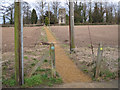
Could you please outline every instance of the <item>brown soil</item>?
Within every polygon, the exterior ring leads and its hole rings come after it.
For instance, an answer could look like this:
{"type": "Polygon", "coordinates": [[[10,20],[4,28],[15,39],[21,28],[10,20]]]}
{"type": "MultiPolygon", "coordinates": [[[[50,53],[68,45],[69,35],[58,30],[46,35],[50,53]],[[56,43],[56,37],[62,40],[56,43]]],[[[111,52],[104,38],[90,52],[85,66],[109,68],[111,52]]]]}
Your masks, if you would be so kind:
{"type": "MultiPolygon", "coordinates": [[[[118,25],[90,25],[89,27],[91,34],[92,41],[94,46],[96,47],[99,44],[97,43],[104,42],[102,43],[106,46],[110,46],[114,47],[118,45],[118,25]]],[[[76,47],[85,47],[89,45],[90,44],[90,40],[89,35],[88,27],[87,25],[85,26],[76,26],[74,27],[74,31],[75,41],[76,47]]],[[[50,27],[52,31],[53,33],[54,31],[55,36],[63,43],[69,44],[69,42],[65,40],[69,40],[69,27],[67,26],[52,26],[50,27]]]]}
{"type": "MultiPolygon", "coordinates": [[[[41,27],[31,27],[33,28],[29,27],[24,27],[23,30],[23,35],[24,47],[30,47],[36,45],[34,44],[38,44],[37,43],[40,38],[39,39],[40,35],[41,31],[40,32],[41,27]]],[[[12,51],[13,53],[14,49],[14,28],[12,27],[7,28],[9,27],[3,27],[2,30],[2,50],[3,54],[5,52],[11,52],[12,51]]]]}

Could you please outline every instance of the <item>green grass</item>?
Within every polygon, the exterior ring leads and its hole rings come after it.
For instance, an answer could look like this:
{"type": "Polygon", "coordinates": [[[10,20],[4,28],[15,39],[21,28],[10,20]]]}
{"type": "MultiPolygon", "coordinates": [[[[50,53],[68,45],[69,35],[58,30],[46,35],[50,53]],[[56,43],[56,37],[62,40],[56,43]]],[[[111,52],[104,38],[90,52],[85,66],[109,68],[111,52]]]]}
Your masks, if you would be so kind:
{"type": "Polygon", "coordinates": [[[25,78],[25,84],[21,87],[31,87],[39,85],[43,82],[41,79],[42,78],[41,75],[37,74],[39,75],[35,75],[29,78],[25,78]]]}
{"type": "Polygon", "coordinates": [[[48,62],[48,60],[44,60],[44,62],[48,62]]]}
{"type": "Polygon", "coordinates": [[[91,46],[91,44],[88,44],[89,49],[91,46]]]}
{"type": "Polygon", "coordinates": [[[104,70],[106,71],[102,71],[100,74],[100,76],[107,80],[108,79],[115,79],[116,78],[116,74],[113,72],[108,71],[110,70],[104,70]]]}
{"type": "Polygon", "coordinates": [[[3,82],[1,83],[7,87],[11,87],[16,85],[16,81],[13,79],[4,79],[1,81],[3,82]]]}
{"type": "Polygon", "coordinates": [[[87,69],[83,69],[84,72],[88,73],[88,70],[87,69]]]}
{"type": "MultiPolygon", "coordinates": [[[[62,79],[58,77],[59,78],[48,77],[48,74],[46,73],[42,75],[40,74],[34,75],[29,78],[25,78],[24,81],[24,85],[20,86],[23,88],[33,87],[38,86],[42,86],[40,85],[46,86],[44,85],[49,86],[53,86],[55,84],[61,84],[62,83],[62,79]]],[[[2,82],[2,84],[6,86],[7,87],[11,87],[16,86],[16,84],[15,80],[11,78],[12,79],[4,79],[2,82]]]]}
{"type": "Polygon", "coordinates": [[[27,56],[23,56],[25,57],[23,58],[27,60],[29,58],[27,56]]]}
{"type": "Polygon", "coordinates": [[[118,58],[118,62],[120,62],[120,58],[118,58]]]}
{"type": "Polygon", "coordinates": [[[35,58],[33,58],[31,59],[36,61],[38,59],[35,58]]]}
{"type": "Polygon", "coordinates": [[[35,63],[32,63],[31,66],[35,66],[35,63]]]}

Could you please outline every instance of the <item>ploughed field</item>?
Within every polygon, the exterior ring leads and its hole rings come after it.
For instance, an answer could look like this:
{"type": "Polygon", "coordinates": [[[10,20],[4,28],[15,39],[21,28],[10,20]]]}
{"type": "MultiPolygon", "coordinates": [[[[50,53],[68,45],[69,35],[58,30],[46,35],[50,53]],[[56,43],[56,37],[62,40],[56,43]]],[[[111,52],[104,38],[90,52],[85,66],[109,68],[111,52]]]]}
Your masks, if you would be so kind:
{"type": "MultiPolygon", "coordinates": [[[[24,47],[31,47],[37,44],[37,42],[40,42],[41,27],[24,27],[23,31],[23,35],[24,47]]],[[[13,52],[14,50],[14,27],[3,27],[2,30],[2,50],[3,54],[5,52],[13,52]]]]}
{"type": "MultiPolygon", "coordinates": [[[[96,45],[99,45],[97,44],[101,42],[104,44],[102,45],[116,47],[118,44],[118,25],[89,25],[89,29],[88,31],[88,25],[83,25],[85,26],[75,26],[74,29],[74,34],[76,47],[85,47],[90,45],[90,39],[89,32],[90,29],[90,33],[93,45],[96,47],[96,45]]],[[[69,44],[69,26],[51,26],[51,29],[54,34],[55,34],[56,38],[60,40],[63,43],[69,44]]]]}

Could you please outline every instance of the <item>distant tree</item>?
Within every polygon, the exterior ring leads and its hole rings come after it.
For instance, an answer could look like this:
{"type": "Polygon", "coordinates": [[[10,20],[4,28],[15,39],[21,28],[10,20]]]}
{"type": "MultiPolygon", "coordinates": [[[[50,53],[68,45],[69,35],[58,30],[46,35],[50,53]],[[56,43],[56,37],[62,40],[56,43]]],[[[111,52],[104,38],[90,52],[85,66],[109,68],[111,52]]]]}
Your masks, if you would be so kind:
{"type": "Polygon", "coordinates": [[[79,4],[79,10],[78,8],[80,19],[79,17],[80,23],[83,23],[83,14],[82,16],[83,9],[83,5],[81,1],[79,4]]]}
{"type": "Polygon", "coordinates": [[[57,18],[59,6],[60,6],[60,2],[57,1],[53,1],[52,3],[52,7],[56,18],[57,18]]]}
{"type": "Polygon", "coordinates": [[[13,24],[14,22],[14,3],[7,0],[2,0],[0,3],[0,17],[2,17],[4,21],[4,19],[7,19],[9,22],[9,24],[13,24]],[[4,16],[6,17],[3,17],[4,16]]]}
{"type": "Polygon", "coordinates": [[[95,4],[94,10],[92,15],[92,19],[93,21],[91,22],[95,23],[99,23],[100,21],[100,14],[99,10],[100,12],[98,5],[98,3],[96,1],[95,4]]]}
{"type": "Polygon", "coordinates": [[[101,1],[100,3],[100,22],[103,23],[104,21],[104,13],[105,13],[104,9],[102,5],[103,5],[101,1]]]}
{"type": "Polygon", "coordinates": [[[86,10],[87,6],[86,5],[86,1],[84,0],[83,7],[83,18],[84,24],[86,22],[87,18],[86,14],[86,10]]]}
{"type": "Polygon", "coordinates": [[[118,24],[118,14],[119,10],[117,13],[118,7],[119,6],[114,4],[113,6],[114,12],[113,22],[116,24],[118,24]],[[117,7],[116,8],[116,6],[117,6],[117,7]]]}
{"type": "Polygon", "coordinates": [[[36,0],[36,5],[35,6],[38,12],[41,24],[42,23],[44,23],[44,19],[45,7],[47,3],[42,0],[36,0]]]}
{"type": "Polygon", "coordinates": [[[5,19],[5,15],[3,15],[3,24],[7,23],[6,22],[5,19]]]}
{"type": "Polygon", "coordinates": [[[92,9],[91,4],[91,0],[90,0],[89,5],[89,23],[92,23],[92,10],[91,7],[92,9]]]}
{"type": "Polygon", "coordinates": [[[35,9],[32,10],[31,18],[31,22],[32,24],[36,24],[37,22],[38,17],[37,16],[35,9]]]}
{"type": "Polygon", "coordinates": [[[48,26],[49,22],[49,18],[47,17],[45,17],[45,25],[48,26]]]}
{"type": "Polygon", "coordinates": [[[106,23],[112,23],[113,21],[113,9],[112,4],[109,4],[109,7],[107,1],[105,7],[106,19],[106,23]]]}
{"type": "Polygon", "coordinates": [[[113,9],[111,5],[110,9],[109,18],[109,23],[112,23],[113,21],[113,9]]]}
{"type": "Polygon", "coordinates": [[[81,2],[80,2],[78,6],[77,1],[73,4],[75,4],[74,7],[75,5],[74,10],[74,17],[75,15],[74,19],[75,23],[83,23],[83,15],[81,14],[83,9],[83,6],[81,2]]]}
{"type": "Polygon", "coordinates": [[[70,16],[66,15],[66,24],[69,24],[69,17],[70,16]]]}
{"type": "Polygon", "coordinates": [[[79,10],[78,12],[79,7],[77,3],[79,2],[76,0],[74,3],[74,17],[75,15],[74,19],[75,23],[79,23],[79,17],[80,19],[79,10]]]}
{"type": "Polygon", "coordinates": [[[60,6],[60,2],[56,1],[54,1],[52,2],[52,6],[54,13],[54,15],[56,19],[55,18],[55,23],[57,23],[58,22],[57,17],[58,19],[57,15],[58,17],[58,11],[60,6]]]}
{"type": "Polygon", "coordinates": [[[13,11],[14,13],[14,3],[10,4],[7,8],[6,6],[6,11],[5,15],[7,19],[8,19],[10,24],[13,24],[14,23],[14,19],[13,15],[14,17],[13,11]]]}
{"type": "Polygon", "coordinates": [[[120,26],[120,0],[118,3],[118,23],[120,26]]]}
{"type": "Polygon", "coordinates": [[[22,3],[23,9],[23,23],[26,24],[30,24],[31,22],[30,23],[31,16],[31,12],[30,8],[31,8],[29,3],[25,2],[22,3]]]}
{"type": "MultiPolygon", "coordinates": [[[[57,19],[54,14],[50,11],[50,24],[56,24],[57,22],[56,23],[57,19]]],[[[48,17],[48,12],[47,10],[44,16],[44,17],[48,17]]]]}

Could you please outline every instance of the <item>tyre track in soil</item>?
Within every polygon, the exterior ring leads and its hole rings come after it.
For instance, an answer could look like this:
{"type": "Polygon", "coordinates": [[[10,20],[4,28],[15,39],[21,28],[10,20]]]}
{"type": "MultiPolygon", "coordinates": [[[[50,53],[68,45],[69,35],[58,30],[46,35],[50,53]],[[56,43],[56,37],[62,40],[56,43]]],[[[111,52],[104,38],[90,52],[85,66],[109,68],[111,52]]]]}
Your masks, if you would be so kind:
{"type": "Polygon", "coordinates": [[[60,47],[61,46],[57,44],[58,42],[52,34],[50,30],[46,27],[44,27],[44,29],[46,32],[47,38],[49,43],[50,42],[55,43],[55,54],[56,66],[56,70],[60,75],[61,76],[64,83],[79,82],[91,82],[91,78],[83,73],[83,72],[78,69],[76,65],[71,61],[73,60],[70,60],[70,59],[65,53],[64,49],[60,47]]]}

